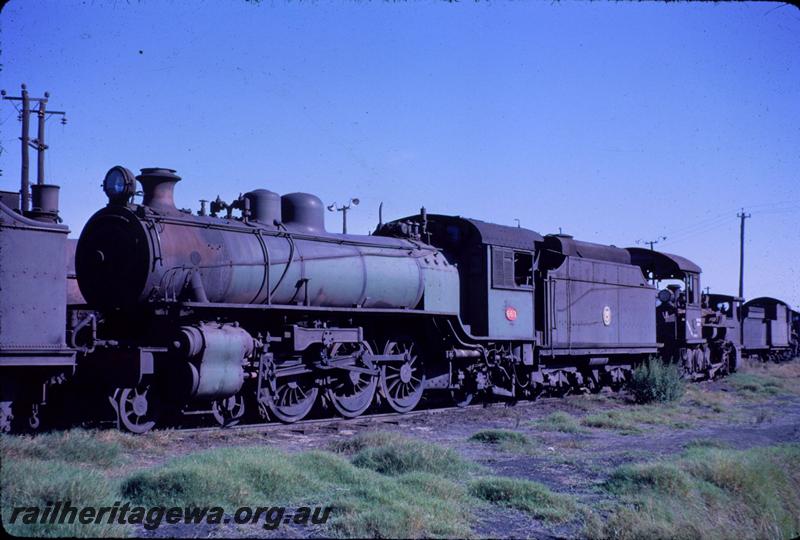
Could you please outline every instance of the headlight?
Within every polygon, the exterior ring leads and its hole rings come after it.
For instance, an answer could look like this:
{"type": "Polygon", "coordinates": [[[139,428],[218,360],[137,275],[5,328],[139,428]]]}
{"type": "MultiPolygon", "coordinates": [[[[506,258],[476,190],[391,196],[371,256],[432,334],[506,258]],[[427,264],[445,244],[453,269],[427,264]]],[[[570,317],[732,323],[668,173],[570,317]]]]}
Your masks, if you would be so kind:
{"type": "Polygon", "coordinates": [[[673,295],[671,291],[667,289],[662,289],[658,294],[658,300],[663,304],[670,302],[673,298],[673,295]]]}
{"type": "Polygon", "coordinates": [[[124,204],[135,194],[135,179],[133,173],[124,167],[120,166],[115,166],[107,172],[103,182],[103,190],[111,203],[124,204]]]}

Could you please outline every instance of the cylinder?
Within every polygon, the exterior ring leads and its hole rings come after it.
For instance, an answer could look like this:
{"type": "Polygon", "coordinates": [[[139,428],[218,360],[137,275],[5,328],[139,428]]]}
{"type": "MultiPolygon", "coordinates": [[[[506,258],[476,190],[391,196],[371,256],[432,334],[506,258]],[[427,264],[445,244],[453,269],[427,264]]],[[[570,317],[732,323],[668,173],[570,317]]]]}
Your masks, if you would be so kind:
{"type": "Polygon", "coordinates": [[[220,399],[232,396],[240,390],[244,380],[243,362],[253,351],[253,337],[241,328],[229,324],[201,323],[194,326],[182,327],[175,342],[177,350],[183,357],[188,359],[191,372],[188,393],[191,397],[202,399],[220,399]]]}

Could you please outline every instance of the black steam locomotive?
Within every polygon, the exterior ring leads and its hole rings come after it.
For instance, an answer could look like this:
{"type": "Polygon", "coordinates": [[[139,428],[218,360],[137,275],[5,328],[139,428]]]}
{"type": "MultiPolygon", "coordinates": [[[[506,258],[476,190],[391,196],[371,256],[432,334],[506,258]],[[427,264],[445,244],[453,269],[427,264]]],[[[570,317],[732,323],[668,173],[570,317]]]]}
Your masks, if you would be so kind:
{"type": "Polygon", "coordinates": [[[76,245],[58,222],[57,186],[36,185],[33,211],[21,210],[18,193],[3,192],[0,204],[0,430],[39,426],[39,409],[67,389],[81,399],[66,406],[82,417],[109,409],[121,428],[141,434],[169,416],[207,414],[226,426],[251,418],[292,422],[305,418],[317,405],[354,418],[373,406],[404,413],[416,407],[425,393],[441,390],[462,406],[479,396],[513,400],[534,398],[544,392],[557,395],[578,387],[595,393],[605,385],[618,390],[636,365],[653,354],[676,360],[688,378],[710,378],[736,370],[744,353],[752,353],[753,320],[766,321],[767,351],[797,350],[798,314],[776,300],[769,308],[751,300],[742,319],[738,300],[701,295],[700,267],[683,257],[649,250],[608,246],[455,216],[421,213],[379,225],[371,236],[327,233],[320,199],[307,193],[278,194],[261,188],[228,203],[218,198],[196,213],[176,207],[173,192],[180,178],[171,169],[145,168],[137,178],[124,167],[113,167],[102,184],[110,202],[87,222],[76,245]],[[133,203],[137,179],[143,191],[142,203],[133,203]],[[668,285],[657,292],[654,282],[668,285]]]}

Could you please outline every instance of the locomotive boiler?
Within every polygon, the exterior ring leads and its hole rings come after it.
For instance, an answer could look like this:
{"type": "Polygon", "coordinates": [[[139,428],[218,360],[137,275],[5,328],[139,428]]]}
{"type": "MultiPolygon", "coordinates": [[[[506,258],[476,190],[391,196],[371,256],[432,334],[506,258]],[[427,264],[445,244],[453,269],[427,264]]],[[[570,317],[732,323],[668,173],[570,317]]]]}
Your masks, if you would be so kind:
{"type": "MultiPolygon", "coordinates": [[[[213,303],[410,309],[419,306],[424,297],[423,259],[436,257],[435,249],[400,239],[329,234],[324,230],[323,207],[319,198],[311,194],[295,193],[282,196],[264,189],[252,191],[231,205],[218,200],[211,203],[211,216],[195,216],[176,209],[173,190],[180,178],[169,169],[144,169],[138,178],[144,189],[142,205],[111,204],[94,215],[83,230],[76,251],[76,266],[81,292],[90,304],[107,308],[129,307],[148,302],[192,301],[202,303],[213,303]],[[240,209],[243,217],[234,220],[231,212],[240,209]]],[[[110,174],[130,175],[119,169],[110,174]]]]}

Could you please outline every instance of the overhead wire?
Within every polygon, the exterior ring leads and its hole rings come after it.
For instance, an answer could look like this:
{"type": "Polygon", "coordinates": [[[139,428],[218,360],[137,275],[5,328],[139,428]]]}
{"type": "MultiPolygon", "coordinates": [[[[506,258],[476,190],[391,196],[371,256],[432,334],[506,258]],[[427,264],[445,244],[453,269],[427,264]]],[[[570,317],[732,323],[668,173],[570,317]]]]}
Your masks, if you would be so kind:
{"type": "MultiPolygon", "coordinates": [[[[677,228],[662,234],[667,238],[661,243],[666,244],[681,241],[703,231],[715,230],[735,219],[735,213],[741,209],[739,207],[719,214],[706,217],[689,225],[677,228]]],[[[755,211],[757,215],[768,214],[779,214],[800,211],[800,200],[788,200],[786,201],[776,201],[752,205],[747,205],[746,209],[755,211]]]]}

